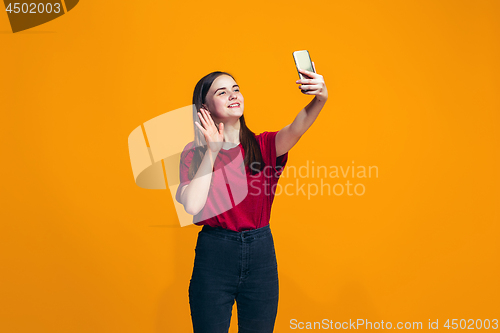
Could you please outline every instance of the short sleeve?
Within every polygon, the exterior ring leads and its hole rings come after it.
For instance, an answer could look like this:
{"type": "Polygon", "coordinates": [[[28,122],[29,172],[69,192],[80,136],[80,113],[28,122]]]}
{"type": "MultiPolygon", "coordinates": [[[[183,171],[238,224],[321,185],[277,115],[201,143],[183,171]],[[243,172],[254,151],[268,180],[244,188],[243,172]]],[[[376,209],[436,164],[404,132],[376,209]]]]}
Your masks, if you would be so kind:
{"type": "Polygon", "coordinates": [[[186,145],[186,146],[181,154],[180,160],[179,171],[179,175],[180,183],[177,189],[176,200],[181,204],[180,197],[182,187],[190,183],[191,181],[188,176],[189,174],[189,168],[194,155],[195,150],[192,143],[186,145]]]}
{"type": "Polygon", "coordinates": [[[262,132],[263,138],[263,145],[265,146],[262,153],[266,155],[270,162],[274,170],[276,170],[276,174],[278,177],[281,175],[284,168],[287,162],[288,158],[288,152],[280,156],[276,156],[277,152],[276,151],[276,136],[278,131],[274,132],[262,132]]]}

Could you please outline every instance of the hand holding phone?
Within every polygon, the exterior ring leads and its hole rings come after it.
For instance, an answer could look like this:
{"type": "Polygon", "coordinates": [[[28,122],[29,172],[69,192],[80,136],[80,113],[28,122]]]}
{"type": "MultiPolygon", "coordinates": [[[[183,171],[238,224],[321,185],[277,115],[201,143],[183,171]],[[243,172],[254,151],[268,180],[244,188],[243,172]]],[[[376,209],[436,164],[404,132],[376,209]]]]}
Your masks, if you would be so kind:
{"type": "Polygon", "coordinates": [[[323,76],[316,73],[314,66],[307,50],[293,52],[293,55],[297,69],[299,74],[300,80],[296,81],[302,93],[308,95],[314,95],[318,101],[325,102],[328,98],[328,94],[325,82],[324,81],[323,76]],[[303,70],[310,72],[309,74],[299,72],[303,70]]]}

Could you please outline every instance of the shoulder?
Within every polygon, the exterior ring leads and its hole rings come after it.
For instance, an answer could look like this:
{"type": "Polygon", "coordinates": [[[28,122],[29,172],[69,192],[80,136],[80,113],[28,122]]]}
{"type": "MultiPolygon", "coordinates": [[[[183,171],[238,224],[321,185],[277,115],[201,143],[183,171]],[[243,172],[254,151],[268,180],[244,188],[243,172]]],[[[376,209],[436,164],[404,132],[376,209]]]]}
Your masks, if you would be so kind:
{"type": "Polygon", "coordinates": [[[194,141],[192,141],[185,145],[182,152],[181,153],[181,157],[183,160],[188,159],[190,160],[194,154],[195,150],[195,145],[194,141]]]}
{"type": "Polygon", "coordinates": [[[276,148],[275,147],[275,142],[276,135],[279,131],[264,131],[256,136],[256,138],[259,144],[263,158],[264,158],[266,164],[270,164],[275,157],[276,148]]]}
{"type": "Polygon", "coordinates": [[[255,136],[258,141],[266,141],[274,138],[278,132],[279,131],[265,131],[261,133],[255,136]]]}
{"type": "Polygon", "coordinates": [[[182,153],[184,153],[193,152],[195,149],[195,145],[194,141],[192,141],[185,145],[185,146],[182,153]]]}
{"type": "Polygon", "coordinates": [[[265,131],[255,136],[257,140],[258,141],[260,146],[264,146],[266,147],[270,145],[275,142],[275,138],[278,131],[265,131]]]}

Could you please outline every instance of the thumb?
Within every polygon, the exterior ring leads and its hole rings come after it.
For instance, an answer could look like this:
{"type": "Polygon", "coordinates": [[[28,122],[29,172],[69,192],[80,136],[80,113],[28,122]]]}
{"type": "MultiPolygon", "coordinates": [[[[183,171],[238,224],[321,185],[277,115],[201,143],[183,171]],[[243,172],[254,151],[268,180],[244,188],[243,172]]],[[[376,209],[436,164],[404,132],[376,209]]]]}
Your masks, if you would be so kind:
{"type": "Polygon", "coordinates": [[[219,125],[219,133],[222,134],[223,134],[224,127],[224,123],[221,122],[219,125]]]}

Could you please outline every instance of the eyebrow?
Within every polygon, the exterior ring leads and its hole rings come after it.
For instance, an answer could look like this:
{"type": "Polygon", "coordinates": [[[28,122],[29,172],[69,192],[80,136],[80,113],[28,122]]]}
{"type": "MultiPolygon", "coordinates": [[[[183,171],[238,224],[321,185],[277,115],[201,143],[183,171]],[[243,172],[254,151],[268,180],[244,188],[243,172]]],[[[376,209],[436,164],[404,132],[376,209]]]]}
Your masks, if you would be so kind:
{"type": "MultiPolygon", "coordinates": [[[[214,93],[214,96],[216,94],[218,90],[227,89],[226,87],[220,87],[222,88],[218,88],[214,93]]],[[[236,84],[231,88],[238,87],[238,88],[240,87],[236,84]]]]}

